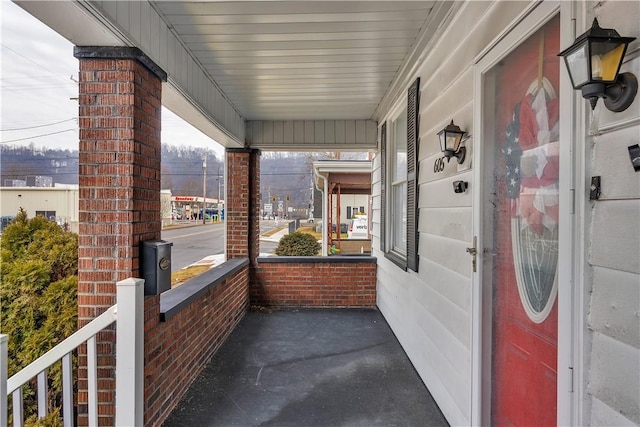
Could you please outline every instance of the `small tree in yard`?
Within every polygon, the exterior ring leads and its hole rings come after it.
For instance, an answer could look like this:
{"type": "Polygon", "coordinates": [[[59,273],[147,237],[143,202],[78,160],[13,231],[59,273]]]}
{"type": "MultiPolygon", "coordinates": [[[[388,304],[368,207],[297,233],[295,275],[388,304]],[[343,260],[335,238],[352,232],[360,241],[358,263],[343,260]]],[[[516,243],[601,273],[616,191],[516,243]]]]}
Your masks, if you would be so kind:
{"type": "MultiPolygon", "coordinates": [[[[8,358],[9,377],[13,375],[77,330],[77,301],[78,239],[76,234],[65,231],[56,224],[40,216],[29,220],[25,211],[21,209],[12,223],[4,230],[1,240],[0,265],[1,282],[0,293],[0,332],[9,335],[8,358]]],[[[61,401],[61,363],[56,363],[48,370],[51,415],[45,420],[37,421],[36,406],[33,401],[35,396],[32,387],[23,387],[25,402],[24,413],[28,417],[27,425],[59,425],[58,410],[53,407],[61,401]]]]}
{"type": "Polygon", "coordinates": [[[312,256],[317,255],[320,250],[321,246],[313,236],[309,234],[301,232],[295,232],[290,234],[289,234],[282,237],[275,251],[276,255],[281,256],[312,256]]]}

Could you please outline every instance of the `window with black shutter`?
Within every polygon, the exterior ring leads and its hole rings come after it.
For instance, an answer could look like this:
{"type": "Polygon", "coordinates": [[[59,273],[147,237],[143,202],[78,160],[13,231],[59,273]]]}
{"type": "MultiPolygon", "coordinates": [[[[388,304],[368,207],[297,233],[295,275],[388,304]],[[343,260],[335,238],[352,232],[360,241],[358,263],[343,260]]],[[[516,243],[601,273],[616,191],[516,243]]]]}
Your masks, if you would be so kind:
{"type": "Polygon", "coordinates": [[[407,114],[407,267],[414,271],[418,271],[418,211],[417,207],[418,197],[418,187],[417,183],[418,175],[418,160],[419,134],[419,84],[420,80],[418,77],[408,91],[407,114]]]}
{"type": "Polygon", "coordinates": [[[386,124],[383,124],[381,139],[382,162],[381,167],[381,247],[386,257],[402,268],[418,271],[418,235],[417,231],[418,217],[417,203],[418,199],[418,145],[419,82],[419,77],[408,90],[406,107],[392,115],[389,125],[388,143],[386,124]]]}

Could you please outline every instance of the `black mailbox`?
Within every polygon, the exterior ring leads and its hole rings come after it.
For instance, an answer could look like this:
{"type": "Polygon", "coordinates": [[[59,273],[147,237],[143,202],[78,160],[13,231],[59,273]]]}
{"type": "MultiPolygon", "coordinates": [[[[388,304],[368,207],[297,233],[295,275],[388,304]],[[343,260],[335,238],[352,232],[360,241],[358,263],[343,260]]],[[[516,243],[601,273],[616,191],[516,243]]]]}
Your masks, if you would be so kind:
{"type": "Polygon", "coordinates": [[[152,241],[145,241],[141,242],[140,251],[140,272],[141,276],[145,281],[145,295],[158,295],[171,288],[171,247],[174,243],[161,240],[154,240],[152,241]]]}

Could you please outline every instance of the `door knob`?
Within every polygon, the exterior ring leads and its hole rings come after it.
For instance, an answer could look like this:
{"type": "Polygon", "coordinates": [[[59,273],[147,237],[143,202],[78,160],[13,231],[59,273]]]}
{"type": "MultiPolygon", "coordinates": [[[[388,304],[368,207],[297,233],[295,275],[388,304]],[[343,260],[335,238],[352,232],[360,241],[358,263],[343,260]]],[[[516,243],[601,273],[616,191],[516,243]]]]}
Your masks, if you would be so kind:
{"type": "Polygon", "coordinates": [[[474,236],[473,241],[473,246],[471,247],[466,248],[466,252],[470,254],[472,257],[472,266],[473,272],[477,272],[477,238],[478,237],[474,236]]]}

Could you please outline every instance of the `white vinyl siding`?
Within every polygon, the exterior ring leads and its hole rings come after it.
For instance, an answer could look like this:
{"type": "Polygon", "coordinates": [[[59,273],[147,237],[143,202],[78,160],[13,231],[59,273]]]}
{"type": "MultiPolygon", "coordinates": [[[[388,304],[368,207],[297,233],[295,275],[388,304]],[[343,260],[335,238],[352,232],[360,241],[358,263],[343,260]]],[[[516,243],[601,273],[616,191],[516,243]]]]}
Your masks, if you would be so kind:
{"type": "MultiPolygon", "coordinates": [[[[471,418],[471,259],[465,250],[472,242],[472,205],[473,185],[471,163],[474,138],[467,140],[467,157],[461,166],[454,161],[445,164],[445,170],[435,174],[433,170],[434,161],[442,156],[436,134],[453,119],[466,130],[473,129],[473,62],[476,56],[526,8],[529,3],[509,2],[497,4],[488,2],[469,2],[461,5],[424,57],[414,77],[420,77],[419,138],[417,187],[419,191],[417,224],[419,271],[399,271],[398,266],[383,256],[374,239],[374,253],[378,258],[378,306],[451,425],[469,425],[471,418]],[[465,193],[455,194],[451,186],[454,180],[470,181],[470,188],[465,193]]],[[[374,159],[372,233],[378,237],[382,231],[379,224],[380,158],[374,159]]],[[[387,110],[378,120],[389,124],[394,116],[387,110]]],[[[407,88],[413,78],[409,77],[404,84],[407,88]]]]}
{"type": "MultiPolygon", "coordinates": [[[[634,171],[630,161],[627,147],[637,143],[640,132],[640,100],[637,95],[634,102],[626,111],[619,113],[610,112],[599,101],[595,118],[597,130],[585,140],[586,158],[589,162],[590,176],[601,176],[602,192],[599,201],[585,200],[587,217],[584,236],[587,253],[587,269],[584,286],[586,322],[585,359],[591,363],[585,367],[583,383],[586,388],[587,403],[585,407],[584,422],[593,425],[640,425],[640,323],[638,317],[640,310],[640,174],[634,171]]],[[[614,27],[623,36],[640,37],[640,2],[588,2],[586,22],[590,25],[595,16],[604,28],[614,27]]],[[[620,72],[630,71],[640,78],[640,50],[637,45],[628,52],[620,72]]]]}

